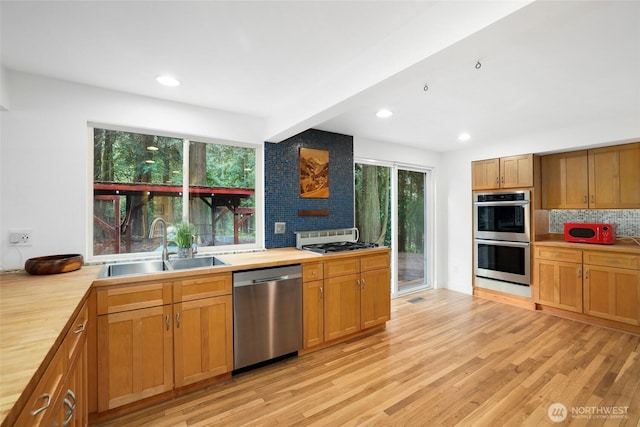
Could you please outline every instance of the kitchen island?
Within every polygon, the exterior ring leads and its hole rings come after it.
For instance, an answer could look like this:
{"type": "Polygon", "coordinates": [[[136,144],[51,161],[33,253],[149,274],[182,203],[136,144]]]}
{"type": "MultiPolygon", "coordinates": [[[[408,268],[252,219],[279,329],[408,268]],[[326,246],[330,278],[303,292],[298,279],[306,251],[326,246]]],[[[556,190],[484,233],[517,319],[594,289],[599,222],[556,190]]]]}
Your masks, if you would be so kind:
{"type": "MultiPolygon", "coordinates": [[[[66,349],[66,336],[74,333],[76,318],[91,299],[92,290],[156,281],[162,282],[183,280],[190,277],[293,264],[308,264],[355,257],[366,254],[388,255],[388,248],[379,248],[332,255],[321,255],[292,248],[285,248],[216,256],[228,265],[201,268],[189,270],[172,271],[97,279],[103,265],[85,266],[78,271],[48,276],[31,276],[24,272],[8,272],[0,275],[0,370],[0,421],[3,426],[13,424],[38,386],[52,361],[56,361],[57,354],[66,349]]],[[[90,318],[96,313],[89,303],[90,318]]],[[[89,360],[92,356],[91,342],[89,338],[89,360]]]]}

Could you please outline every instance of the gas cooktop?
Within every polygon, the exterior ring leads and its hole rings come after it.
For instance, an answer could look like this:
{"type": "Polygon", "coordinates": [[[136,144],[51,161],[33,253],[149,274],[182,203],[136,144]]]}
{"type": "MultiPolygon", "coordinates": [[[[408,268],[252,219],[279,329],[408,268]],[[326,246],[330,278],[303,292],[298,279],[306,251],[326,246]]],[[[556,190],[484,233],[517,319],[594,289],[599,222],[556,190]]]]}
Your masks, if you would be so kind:
{"type": "Polygon", "coordinates": [[[373,248],[377,247],[377,244],[372,243],[354,242],[347,241],[343,242],[336,242],[313,244],[306,245],[302,246],[302,249],[318,253],[332,253],[339,252],[373,248]]]}

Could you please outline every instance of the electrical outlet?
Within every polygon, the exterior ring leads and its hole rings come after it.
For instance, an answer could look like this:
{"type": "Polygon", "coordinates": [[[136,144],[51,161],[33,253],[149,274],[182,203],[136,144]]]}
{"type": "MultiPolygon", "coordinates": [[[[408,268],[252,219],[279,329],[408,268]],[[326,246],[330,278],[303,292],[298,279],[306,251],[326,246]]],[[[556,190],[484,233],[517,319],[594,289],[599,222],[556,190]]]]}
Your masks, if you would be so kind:
{"type": "Polygon", "coordinates": [[[33,230],[29,229],[23,229],[21,230],[11,230],[9,233],[9,243],[13,246],[31,246],[33,242],[32,243],[33,237],[33,230]]]}
{"type": "Polygon", "coordinates": [[[275,226],[274,233],[277,234],[284,234],[286,229],[286,223],[284,222],[275,222],[275,226]]]}

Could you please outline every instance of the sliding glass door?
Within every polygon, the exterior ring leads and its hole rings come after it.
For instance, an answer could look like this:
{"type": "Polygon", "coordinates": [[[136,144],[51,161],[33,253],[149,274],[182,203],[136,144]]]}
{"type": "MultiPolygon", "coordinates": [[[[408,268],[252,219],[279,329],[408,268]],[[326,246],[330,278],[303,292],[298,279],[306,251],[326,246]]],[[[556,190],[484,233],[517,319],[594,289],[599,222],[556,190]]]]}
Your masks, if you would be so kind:
{"type": "Polygon", "coordinates": [[[428,237],[429,221],[428,209],[429,205],[430,171],[390,164],[362,160],[355,164],[355,198],[356,226],[360,231],[360,240],[367,242],[373,242],[392,248],[392,294],[397,295],[431,286],[431,272],[428,267],[432,257],[428,249],[430,245],[428,237]]]}
{"type": "Polygon", "coordinates": [[[426,223],[425,188],[426,173],[401,169],[397,173],[398,179],[397,184],[398,190],[397,205],[398,217],[397,226],[398,292],[402,293],[417,288],[421,288],[428,284],[426,273],[427,271],[425,247],[425,227],[426,223]]]}

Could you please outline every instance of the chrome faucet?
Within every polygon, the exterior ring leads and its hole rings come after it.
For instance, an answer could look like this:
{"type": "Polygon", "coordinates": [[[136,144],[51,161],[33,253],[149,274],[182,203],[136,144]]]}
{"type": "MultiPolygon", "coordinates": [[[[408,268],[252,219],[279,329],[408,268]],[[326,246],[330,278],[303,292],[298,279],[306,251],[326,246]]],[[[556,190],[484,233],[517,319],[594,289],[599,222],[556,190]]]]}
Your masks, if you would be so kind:
{"type": "Polygon", "coordinates": [[[149,237],[153,239],[156,226],[159,222],[162,226],[162,247],[163,245],[162,254],[162,261],[168,261],[169,251],[168,253],[167,238],[167,226],[165,220],[157,216],[152,222],[150,226],[149,237]]]}

